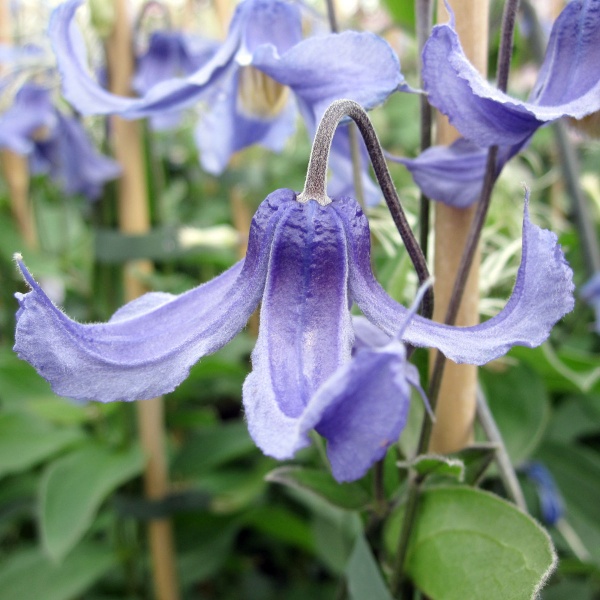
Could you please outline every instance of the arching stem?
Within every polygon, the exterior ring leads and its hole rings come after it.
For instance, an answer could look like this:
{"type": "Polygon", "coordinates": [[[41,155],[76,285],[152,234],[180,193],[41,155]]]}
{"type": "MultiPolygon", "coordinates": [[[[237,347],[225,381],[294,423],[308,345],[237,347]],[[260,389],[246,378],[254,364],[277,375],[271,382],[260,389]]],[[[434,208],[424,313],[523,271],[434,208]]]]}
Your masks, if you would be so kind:
{"type": "MultiPolygon", "coordinates": [[[[386,163],[382,148],[372,124],[365,110],[356,102],[349,100],[337,100],[331,104],[325,112],[318,127],[313,144],[304,189],[298,196],[298,202],[305,203],[312,199],[324,206],[332,202],[326,192],[328,160],[334,134],[341,120],[349,116],[356,124],[365,142],[376,176],[393,219],[415,268],[421,285],[430,277],[425,258],[418,243],[411,230],[402,207],[386,163]]],[[[433,311],[433,291],[429,289],[423,301],[423,315],[429,318],[433,311]]]]}

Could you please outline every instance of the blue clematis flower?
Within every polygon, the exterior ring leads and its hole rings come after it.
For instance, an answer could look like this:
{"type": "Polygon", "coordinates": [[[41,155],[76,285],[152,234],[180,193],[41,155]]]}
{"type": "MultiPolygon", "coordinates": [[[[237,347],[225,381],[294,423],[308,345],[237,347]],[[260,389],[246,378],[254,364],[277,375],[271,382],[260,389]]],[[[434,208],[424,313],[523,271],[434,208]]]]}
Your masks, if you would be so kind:
{"type": "Polygon", "coordinates": [[[33,174],[48,174],[62,189],[68,195],[82,194],[90,200],[95,200],[101,195],[103,186],[108,181],[118,178],[122,172],[118,162],[99,153],[91,142],[83,127],[77,118],[65,115],[56,110],[56,124],[47,136],[36,141],[30,159],[30,169],[33,174]]]}
{"type": "MultiPolygon", "coordinates": [[[[142,96],[158,83],[181,76],[189,75],[196,71],[209,61],[217,50],[218,43],[177,31],[162,31],[158,30],[151,34],[146,52],[138,58],[136,70],[132,83],[133,89],[142,96]]],[[[176,127],[181,117],[181,111],[153,115],[150,119],[151,127],[156,130],[166,130],[176,127]]]]}
{"type": "Polygon", "coordinates": [[[357,202],[347,196],[322,205],[313,200],[302,202],[294,191],[282,188],[265,198],[252,221],[246,258],[213,280],[179,296],[150,292],[119,309],[106,324],[78,324],[54,306],[17,256],[18,265],[32,291],[17,295],[18,304],[15,351],[49,381],[56,393],[76,399],[105,401],[133,401],[170,392],[187,377],[190,367],[202,357],[222,347],[240,331],[256,307],[261,304],[260,332],[252,356],[253,369],[243,385],[243,401],[250,434],[265,454],[285,460],[310,443],[308,434],[313,427],[327,439],[336,478],[346,480],[359,478],[393,440],[403,425],[406,401],[389,392],[401,389],[404,399],[417,376],[407,364],[401,342],[437,348],[453,361],[482,364],[503,355],[514,345],[537,346],[546,339],[554,323],[573,308],[572,275],[554,234],[534,226],[525,210],[522,259],[512,296],[500,314],[477,326],[463,328],[446,326],[415,315],[389,297],[373,276],[370,261],[370,233],[367,220],[357,202]],[[396,337],[392,345],[358,355],[350,362],[355,337],[349,307],[355,301],[366,317],[386,335],[396,337]]]}
{"type": "Polygon", "coordinates": [[[562,117],[581,119],[600,110],[600,62],[597,58],[597,49],[600,44],[600,0],[574,0],[569,2],[554,24],[537,81],[527,102],[510,97],[487,82],[468,61],[461,47],[453,22],[435,27],[423,51],[423,79],[430,103],[449,117],[450,121],[468,141],[460,140],[448,147],[433,147],[415,159],[395,158],[410,170],[416,182],[428,197],[459,207],[468,206],[479,198],[485,167],[488,146],[500,146],[495,170],[498,175],[505,164],[526,146],[537,129],[562,117]]]}
{"type": "Polygon", "coordinates": [[[0,146],[29,157],[29,164],[32,174],[48,174],[69,195],[82,194],[91,200],[98,198],[105,182],[117,178],[121,171],[119,163],[101,154],[96,150],[79,121],[74,117],[65,115],[54,106],[49,88],[28,81],[19,89],[11,106],[0,118],[0,146]]]}
{"type": "MultiPolygon", "coordinates": [[[[25,83],[17,92],[12,103],[6,111],[0,115],[0,148],[6,148],[18,154],[29,154],[34,148],[34,138],[56,125],[56,114],[47,88],[31,83],[25,83]]],[[[3,80],[0,85],[0,92],[3,96],[8,93],[9,81],[3,80]]]]}
{"type": "Polygon", "coordinates": [[[596,320],[595,327],[595,331],[600,335],[600,272],[596,272],[580,290],[580,297],[584,300],[592,307],[595,313],[596,320]]]}
{"type": "MultiPolygon", "coordinates": [[[[52,15],[50,33],[61,73],[65,98],[83,114],[116,114],[132,119],[151,116],[184,108],[203,100],[206,107],[201,116],[196,132],[196,140],[201,153],[201,164],[209,173],[218,174],[224,170],[232,154],[253,144],[259,144],[274,151],[281,151],[286,141],[295,130],[296,116],[299,109],[312,136],[326,107],[335,99],[348,98],[368,109],[378,105],[396,90],[407,90],[396,55],[384,40],[370,33],[347,32],[302,39],[300,6],[280,0],[246,0],[238,5],[225,41],[199,69],[184,77],[167,79],[152,86],[139,98],[126,98],[111,94],[90,77],[83,42],[73,19],[81,0],[69,0],[57,8],[52,15]]],[[[345,145],[343,140],[335,145],[331,161],[335,165],[337,148],[345,145]]],[[[341,139],[347,134],[339,132],[341,139]]]]}
{"type": "Polygon", "coordinates": [[[543,521],[546,525],[553,526],[563,517],[565,511],[563,501],[560,492],[552,475],[545,465],[538,461],[529,461],[519,469],[534,483],[539,499],[541,516],[543,521]]]}

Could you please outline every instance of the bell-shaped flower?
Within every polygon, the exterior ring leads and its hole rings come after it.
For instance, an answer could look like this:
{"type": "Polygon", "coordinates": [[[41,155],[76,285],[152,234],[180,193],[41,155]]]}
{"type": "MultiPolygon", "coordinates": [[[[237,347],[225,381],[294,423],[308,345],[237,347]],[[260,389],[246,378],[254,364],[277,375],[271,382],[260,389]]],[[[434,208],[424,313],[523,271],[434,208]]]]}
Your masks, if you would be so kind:
{"type": "Polygon", "coordinates": [[[105,182],[119,176],[121,169],[117,162],[99,153],[96,149],[79,121],[74,117],[66,116],[55,107],[52,98],[51,91],[45,86],[27,82],[16,93],[13,104],[0,116],[0,146],[29,157],[29,166],[32,174],[48,174],[63,190],[67,195],[82,194],[92,200],[98,198],[105,182]]]}
{"type": "MultiPolygon", "coordinates": [[[[28,154],[34,149],[34,139],[55,125],[56,121],[55,111],[49,91],[46,87],[27,82],[17,91],[11,104],[0,116],[0,148],[6,148],[18,154],[28,154]]],[[[0,88],[3,99],[6,103],[6,95],[10,93],[10,84],[4,79],[0,88]]]]}
{"type": "Polygon", "coordinates": [[[112,159],[99,153],[92,143],[79,120],[75,117],[65,115],[56,109],[56,123],[47,137],[43,137],[36,141],[30,159],[30,167],[33,174],[48,174],[62,189],[68,195],[82,194],[90,200],[95,200],[99,197],[106,182],[119,177],[121,170],[119,163],[112,159]]]}
{"type": "MultiPolygon", "coordinates": [[[[181,76],[189,75],[196,71],[209,61],[217,49],[218,43],[178,31],[165,31],[157,30],[150,35],[146,51],[138,58],[135,74],[132,83],[134,91],[143,96],[158,83],[181,76]]],[[[154,115],[150,118],[151,127],[156,130],[166,130],[176,127],[181,117],[181,111],[167,112],[154,115]]]]}
{"type": "Polygon", "coordinates": [[[82,114],[116,114],[132,119],[167,113],[193,105],[200,101],[206,103],[195,134],[203,168],[213,174],[221,174],[233,153],[255,143],[277,152],[281,151],[286,141],[294,131],[298,108],[312,136],[323,112],[334,99],[351,98],[368,109],[378,105],[396,90],[407,89],[396,55],[384,40],[370,33],[346,32],[302,39],[302,19],[299,5],[280,0],[245,0],[237,6],[226,40],[198,70],[184,77],[167,79],[153,85],[139,98],[120,97],[106,91],[90,76],[84,44],[73,18],[82,0],[68,0],[54,11],[49,28],[61,75],[65,98],[82,114]]]}
{"type": "Polygon", "coordinates": [[[552,475],[545,465],[539,461],[530,461],[523,465],[520,469],[534,484],[538,495],[542,521],[549,526],[555,525],[564,515],[565,510],[564,503],[557,485],[552,475]]]}
{"type": "Polygon", "coordinates": [[[525,209],[522,258],[512,296],[500,314],[477,326],[461,328],[436,323],[411,312],[388,296],[372,274],[370,258],[370,233],[367,220],[356,200],[346,197],[323,204],[283,188],[265,198],[252,221],[246,258],[213,280],[179,296],[158,292],[148,293],[119,309],[106,324],[79,324],[53,305],[17,255],[17,262],[31,290],[17,296],[19,303],[15,350],[22,359],[29,361],[60,395],[82,400],[131,401],[169,393],[186,378],[192,364],[225,344],[242,329],[252,312],[261,304],[260,332],[252,356],[253,369],[243,387],[243,400],[250,433],[259,447],[270,456],[285,460],[310,443],[308,433],[314,428],[327,438],[337,478],[346,480],[361,476],[402,427],[407,400],[398,401],[390,391],[401,390],[404,399],[417,376],[406,363],[401,342],[437,348],[453,361],[482,364],[504,355],[513,345],[537,346],[547,338],[553,325],[573,307],[572,273],[553,234],[532,224],[525,209]],[[350,306],[354,301],[372,323],[390,337],[400,336],[390,345],[357,357],[350,363],[354,337],[350,306]],[[356,470],[347,462],[353,451],[358,458],[356,470]]]}
{"type": "Polygon", "coordinates": [[[450,146],[430,149],[415,159],[395,159],[406,165],[425,194],[434,199],[455,206],[467,206],[478,199],[485,170],[486,148],[493,145],[500,146],[496,169],[498,175],[505,164],[525,146],[538,128],[563,117],[581,119],[600,110],[600,63],[596,52],[600,44],[600,3],[596,0],[574,0],[567,5],[554,23],[538,78],[528,101],[524,102],[502,92],[485,80],[466,58],[457,35],[452,17],[450,23],[435,27],[423,50],[423,81],[430,103],[446,116],[468,142],[462,140],[450,146]]]}

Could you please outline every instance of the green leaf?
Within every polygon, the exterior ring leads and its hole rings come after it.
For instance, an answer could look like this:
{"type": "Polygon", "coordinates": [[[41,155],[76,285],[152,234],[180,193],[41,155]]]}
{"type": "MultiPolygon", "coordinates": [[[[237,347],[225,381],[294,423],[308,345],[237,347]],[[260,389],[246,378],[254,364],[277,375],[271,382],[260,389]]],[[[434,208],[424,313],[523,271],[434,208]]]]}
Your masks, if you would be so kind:
{"type": "Polygon", "coordinates": [[[364,508],[369,504],[371,499],[368,493],[359,482],[347,483],[339,483],[335,481],[329,472],[295,466],[284,466],[271,471],[266,477],[267,481],[279,483],[284,485],[306,490],[327,501],[334,506],[349,510],[358,510],[364,508]]]}
{"type": "Polygon", "coordinates": [[[402,462],[397,463],[399,467],[410,468],[414,469],[421,478],[427,477],[432,475],[453,478],[462,483],[465,471],[464,463],[459,459],[438,455],[421,455],[410,463],[402,462]]]}
{"type": "Polygon", "coordinates": [[[385,0],[385,5],[393,19],[397,23],[405,26],[413,30],[415,26],[415,2],[412,0],[385,0]]]}
{"type": "Polygon", "coordinates": [[[77,429],[61,429],[54,427],[48,423],[23,413],[6,413],[0,415],[0,477],[27,469],[83,438],[82,432],[77,429]]]}
{"type": "Polygon", "coordinates": [[[486,470],[495,458],[496,450],[496,445],[489,443],[478,443],[464,448],[457,452],[453,453],[449,456],[459,460],[464,464],[464,472],[463,483],[470,485],[476,485],[482,478],[486,470]]]}
{"type": "Polygon", "coordinates": [[[64,557],[83,536],[91,524],[98,509],[105,498],[117,487],[142,471],[144,464],[144,457],[139,447],[133,446],[125,452],[116,452],[98,445],[90,445],[76,450],[52,463],[46,471],[40,485],[40,523],[43,546],[51,557],[58,560],[64,557]]]}
{"type": "Polygon", "coordinates": [[[491,410],[502,435],[513,464],[517,464],[530,456],[539,443],[549,419],[549,404],[545,384],[539,375],[528,366],[518,365],[496,373],[489,369],[480,369],[480,380],[485,392],[491,410]]]}
{"type": "Polygon", "coordinates": [[[248,433],[246,423],[239,421],[207,427],[190,437],[181,449],[174,461],[172,467],[173,475],[180,477],[191,477],[251,452],[255,452],[255,445],[248,433]]]}
{"type": "Polygon", "coordinates": [[[115,565],[117,559],[108,549],[90,544],[82,544],[59,564],[52,561],[37,548],[22,550],[6,559],[0,568],[0,587],[2,600],[71,600],[78,597],[105,573],[115,565]]]}
{"type": "Polygon", "coordinates": [[[378,566],[368,545],[363,535],[358,535],[352,553],[346,567],[345,573],[347,580],[349,593],[351,600],[393,600],[389,592],[384,581],[378,566]]]}
{"type": "MultiPolygon", "coordinates": [[[[422,592],[432,600],[463,600],[467,598],[484,598],[488,600],[529,600],[534,598],[556,565],[556,556],[548,534],[530,517],[511,504],[492,494],[469,487],[441,487],[426,490],[420,498],[418,512],[408,551],[406,566],[408,574],[422,592]]],[[[388,547],[396,545],[401,519],[397,518],[385,533],[388,547]]]]}

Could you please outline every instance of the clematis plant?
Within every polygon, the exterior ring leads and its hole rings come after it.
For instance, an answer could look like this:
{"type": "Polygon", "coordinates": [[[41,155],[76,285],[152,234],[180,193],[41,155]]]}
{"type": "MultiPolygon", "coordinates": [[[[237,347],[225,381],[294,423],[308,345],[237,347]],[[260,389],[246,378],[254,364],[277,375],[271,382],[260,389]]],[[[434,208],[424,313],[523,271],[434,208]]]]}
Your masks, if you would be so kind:
{"type": "Polygon", "coordinates": [[[0,117],[0,146],[29,157],[30,170],[34,174],[48,174],[69,195],[82,194],[91,200],[97,199],[101,193],[103,184],[119,176],[121,169],[117,162],[103,155],[96,150],[78,119],[64,114],[54,106],[50,90],[47,86],[27,81],[18,91],[11,106],[0,117]]]}
{"type": "MultiPolygon", "coordinates": [[[[138,58],[136,70],[132,83],[133,89],[142,96],[158,83],[181,76],[188,75],[196,71],[208,62],[217,49],[218,43],[177,31],[163,31],[157,30],[151,34],[146,51],[138,58]]],[[[150,119],[151,126],[156,130],[167,130],[177,125],[181,117],[181,111],[153,115],[150,119]]]]}
{"type": "Polygon", "coordinates": [[[379,178],[387,190],[389,173],[380,171],[384,159],[366,113],[353,101],[337,101],[326,111],[316,136],[304,190],[301,194],[289,189],[276,190],[263,201],[252,221],[247,256],[215,279],[179,296],[153,291],[125,305],[105,324],[79,324],[54,306],[17,255],[17,263],[31,291],[19,295],[15,351],[49,381],[56,393],[80,400],[123,401],[141,400],[170,392],[185,379],[194,362],[224,345],[242,329],[251,314],[261,303],[260,331],[252,357],[252,371],[243,385],[243,401],[250,434],[265,454],[285,460],[310,443],[308,433],[314,428],[326,438],[334,476],[341,481],[359,479],[397,437],[403,424],[408,385],[417,385],[416,373],[408,366],[400,342],[436,348],[456,362],[482,364],[503,355],[514,345],[536,346],[545,341],[554,323],[573,308],[572,273],[553,234],[532,224],[525,207],[522,258],[512,296],[500,314],[477,326],[461,328],[436,323],[412,312],[389,297],[373,275],[370,262],[370,234],[367,219],[356,201],[349,197],[330,198],[326,192],[327,159],[331,141],[339,120],[348,115],[355,119],[365,139],[379,178]],[[351,354],[355,337],[350,310],[351,303],[356,303],[370,323],[395,340],[383,350],[351,354]],[[395,387],[405,394],[401,403],[390,390],[395,387]],[[374,368],[382,378],[375,377],[365,375],[374,368]]]}
{"type": "Polygon", "coordinates": [[[415,159],[392,157],[410,170],[416,183],[428,197],[458,207],[468,206],[478,199],[484,175],[488,146],[499,146],[496,168],[496,177],[507,162],[527,145],[535,132],[541,127],[563,117],[581,119],[600,110],[600,63],[597,59],[597,49],[600,44],[600,0],[574,0],[569,2],[554,23],[536,83],[526,103],[501,92],[482,77],[465,56],[455,29],[453,15],[449,23],[435,27],[423,50],[423,79],[429,102],[445,115],[464,137],[449,146],[433,146],[415,159]]]}
{"type": "MultiPolygon", "coordinates": [[[[74,21],[75,13],[83,0],[68,0],[54,11],[50,25],[50,34],[61,74],[65,98],[82,114],[117,114],[128,119],[156,116],[191,106],[201,101],[205,104],[195,134],[203,168],[214,175],[225,169],[232,154],[253,144],[259,144],[275,152],[281,151],[286,141],[295,130],[298,110],[302,116],[311,136],[328,105],[335,99],[350,98],[368,109],[379,104],[397,90],[410,91],[404,80],[397,57],[386,41],[370,33],[346,32],[302,39],[302,20],[300,6],[280,0],[243,0],[236,9],[225,41],[200,68],[184,77],[161,80],[144,90],[140,98],[119,97],[106,91],[89,74],[84,43],[74,21]]],[[[334,161],[348,161],[346,132],[339,132],[334,161]]],[[[380,198],[364,173],[365,186],[369,200],[374,203],[380,198]]]]}

